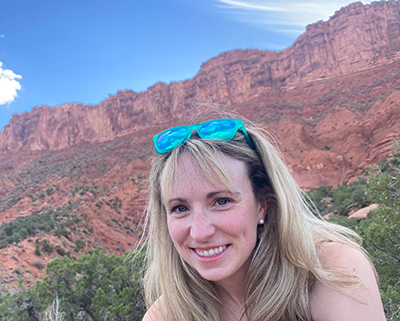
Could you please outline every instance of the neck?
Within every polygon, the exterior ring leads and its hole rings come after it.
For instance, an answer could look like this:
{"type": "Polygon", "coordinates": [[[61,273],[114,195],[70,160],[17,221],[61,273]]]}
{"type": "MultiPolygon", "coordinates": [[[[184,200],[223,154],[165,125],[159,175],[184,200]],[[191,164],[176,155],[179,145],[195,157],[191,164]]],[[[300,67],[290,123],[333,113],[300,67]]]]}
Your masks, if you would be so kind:
{"type": "Polygon", "coordinates": [[[244,284],[233,284],[229,282],[217,282],[219,283],[215,283],[215,288],[223,304],[228,303],[228,302],[235,305],[240,306],[242,306],[244,302],[244,284]]]}
{"type": "MultiPolygon", "coordinates": [[[[248,271],[248,266],[247,269],[242,270],[246,272],[246,273],[239,273],[227,279],[222,280],[214,283],[215,288],[223,304],[229,303],[238,306],[243,306],[245,299],[245,280],[247,271],[248,271]]],[[[250,265],[250,261],[245,264],[250,265]]]]}
{"type": "Polygon", "coordinates": [[[245,310],[244,306],[245,298],[245,282],[248,269],[250,265],[250,258],[245,264],[243,269],[226,279],[215,282],[213,282],[216,291],[222,303],[220,312],[221,320],[225,321],[238,320],[245,321],[247,320],[244,314],[245,310]]]}
{"type": "Polygon", "coordinates": [[[233,284],[229,282],[219,282],[215,284],[215,288],[218,294],[222,304],[221,305],[220,315],[221,321],[229,321],[248,320],[244,316],[244,297],[244,285],[242,281],[241,284],[233,284]]]}

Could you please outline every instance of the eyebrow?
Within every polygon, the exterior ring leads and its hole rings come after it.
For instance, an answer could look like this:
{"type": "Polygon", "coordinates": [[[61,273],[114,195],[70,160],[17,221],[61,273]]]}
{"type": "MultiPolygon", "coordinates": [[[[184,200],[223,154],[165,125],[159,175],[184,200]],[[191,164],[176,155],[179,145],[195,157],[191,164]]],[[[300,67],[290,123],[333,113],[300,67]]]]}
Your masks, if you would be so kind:
{"type": "Polygon", "coordinates": [[[180,197],[176,198],[173,198],[168,201],[168,203],[171,203],[176,201],[179,202],[186,202],[186,199],[182,198],[178,198],[180,197]]]}
{"type": "MultiPolygon", "coordinates": [[[[206,195],[207,200],[208,199],[215,197],[216,195],[223,194],[227,194],[232,195],[239,196],[242,194],[239,192],[234,192],[227,190],[219,190],[210,192],[206,195]]],[[[177,202],[186,202],[186,199],[184,198],[176,197],[178,198],[173,198],[168,201],[168,203],[177,202]]]]}
{"type": "Polygon", "coordinates": [[[229,190],[217,190],[219,191],[214,191],[207,194],[207,198],[212,198],[219,194],[228,194],[238,196],[242,194],[239,192],[233,192],[229,190]]]}

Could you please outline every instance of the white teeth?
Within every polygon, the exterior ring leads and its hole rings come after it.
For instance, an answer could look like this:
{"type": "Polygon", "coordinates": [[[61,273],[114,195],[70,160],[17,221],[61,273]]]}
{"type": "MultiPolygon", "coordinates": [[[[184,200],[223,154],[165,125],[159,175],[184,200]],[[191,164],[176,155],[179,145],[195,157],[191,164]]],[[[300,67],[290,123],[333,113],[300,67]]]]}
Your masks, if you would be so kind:
{"type": "Polygon", "coordinates": [[[208,250],[204,251],[202,251],[196,250],[196,252],[199,256],[206,257],[210,257],[215,256],[222,252],[226,249],[227,246],[225,245],[226,246],[221,246],[218,248],[208,250]]]}

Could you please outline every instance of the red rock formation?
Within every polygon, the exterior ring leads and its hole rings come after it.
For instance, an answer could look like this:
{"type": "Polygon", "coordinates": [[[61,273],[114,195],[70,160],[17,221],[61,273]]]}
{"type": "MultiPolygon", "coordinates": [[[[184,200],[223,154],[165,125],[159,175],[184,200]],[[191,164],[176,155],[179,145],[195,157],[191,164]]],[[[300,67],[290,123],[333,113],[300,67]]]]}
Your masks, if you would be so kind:
{"type": "Polygon", "coordinates": [[[354,213],[349,213],[348,218],[351,219],[353,218],[354,219],[358,220],[365,219],[368,217],[368,213],[378,208],[378,205],[376,204],[372,204],[368,206],[353,212],[354,213]]]}
{"type": "Polygon", "coordinates": [[[200,71],[194,78],[181,82],[173,82],[169,84],[157,83],[144,92],[138,93],[130,91],[119,92],[97,105],[67,104],[53,108],[42,106],[20,115],[14,115],[11,121],[0,133],[0,159],[7,159],[11,153],[57,150],[73,146],[85,142],[99,142],[108,141],[135,132],[139,129],[172,121],[195,102],[215,102],[234,107],[239,104],[264,94],[283,93],[320,80],[351,74],[393,62],[398,61],[400,45],[400,5],[397,1],[391,0],[364,5],[360,2],[352,4],[338,11],[326,22],[321,21],[308,26],[306,32],[298,38],[291,47],[278,53],[274,52],[254,50],[236,50],[223,53],[203,64],[200,71]]]}

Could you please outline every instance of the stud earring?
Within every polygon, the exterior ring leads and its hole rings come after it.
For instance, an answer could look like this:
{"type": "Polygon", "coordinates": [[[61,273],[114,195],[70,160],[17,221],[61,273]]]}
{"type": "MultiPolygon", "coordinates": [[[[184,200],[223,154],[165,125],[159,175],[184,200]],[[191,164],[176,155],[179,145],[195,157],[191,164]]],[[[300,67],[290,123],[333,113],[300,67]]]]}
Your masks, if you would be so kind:
{"type": "Polygon", "coordinates": [[[258,225],[263,225],[264,224],[264,220],[262,219],[260,219],[258,223],[260,224],[258,225]]]}

